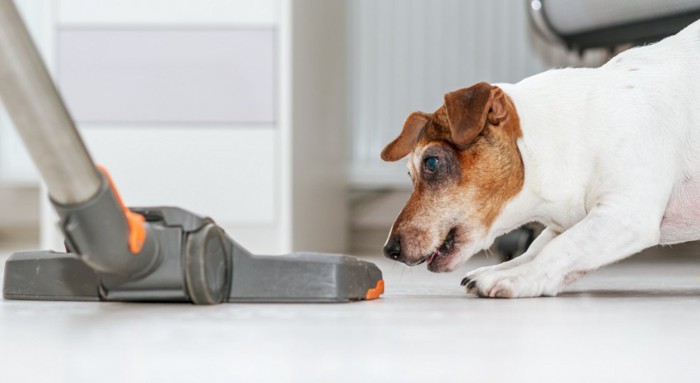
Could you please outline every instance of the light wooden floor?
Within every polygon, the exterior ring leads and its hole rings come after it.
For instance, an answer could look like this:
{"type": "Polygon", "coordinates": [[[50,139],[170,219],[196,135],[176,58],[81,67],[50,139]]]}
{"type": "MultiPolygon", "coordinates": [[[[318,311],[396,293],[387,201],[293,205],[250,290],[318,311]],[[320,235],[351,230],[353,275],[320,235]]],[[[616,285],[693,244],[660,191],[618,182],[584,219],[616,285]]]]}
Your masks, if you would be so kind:
{"type": "MultiPolygon", "coordinates": [[[[79,303],[0,301],[0,382],[355,382],[603,382],[700,382],[700,246],[693,244],[640,255],[634,259],[603,269],[580,281],[559,297],[515,300],[486,300],[464,295],[459,283],[463,273],[432,275],[422,267],[412,269],[374,257],[384,272],[387,289],[382,300],[347,304],[231,304],[208,307],[173,304],[79,303]]],[[[489,261],[482,259],[469,263],[468,269],[489,261]]]]}

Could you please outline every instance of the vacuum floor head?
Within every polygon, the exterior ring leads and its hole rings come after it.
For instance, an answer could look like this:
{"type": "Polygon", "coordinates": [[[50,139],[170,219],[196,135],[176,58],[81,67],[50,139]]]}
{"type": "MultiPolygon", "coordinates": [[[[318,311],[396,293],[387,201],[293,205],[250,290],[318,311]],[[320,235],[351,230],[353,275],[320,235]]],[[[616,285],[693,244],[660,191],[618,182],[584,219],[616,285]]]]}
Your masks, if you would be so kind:
{"type": "Polygon", "coordinates": [[[214,304],[224,302],[345,302],[379,298],[384,288],[381,271],[374,264],[349,256],[332,254],[308,253],[269,256],[253,255],[233,240],[209,219],[203,218],[179,208],[161,207],[132,209],[146,218],[157,249],[156,260],[148,273],[137,277],[100,273],[89,266],[77,254],[46,251],[14,253],[6,262],[3,291],[5,299],[88,301],[153,301],[192,302],[198,304],[214,304]]]}

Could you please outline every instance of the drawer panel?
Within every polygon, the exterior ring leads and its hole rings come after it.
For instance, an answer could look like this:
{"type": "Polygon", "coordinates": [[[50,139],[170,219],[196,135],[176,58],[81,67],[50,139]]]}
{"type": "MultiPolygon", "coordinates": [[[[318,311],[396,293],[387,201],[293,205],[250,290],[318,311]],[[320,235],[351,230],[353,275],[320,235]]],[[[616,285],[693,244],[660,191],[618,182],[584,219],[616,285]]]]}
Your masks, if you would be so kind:
{"type": "Polygon", "coordinates": [[[202,127],[197,129],[175,129],[171,127],[153,128],[142,127],[130,128],[102,126],[98,128],[82,128],[81,132],[97,164],[104,165],[109,170],[126,204],[134,206],[174,205],[214,218],[219,224],[240,225],[270,225],[276,223],[277,198],[276,163],[277,131],[271,128],[245,128],[227,129],[202,127]]]}
{"type": "Polygon", "coordinates": [[[275,31],[270,29],[212,30],[151,30],[63,29],[58,32],[57,76],[61,91],[74,118],[80,122],[119,122],[136,123],[143,122],[174,123],[193,122],[226,123],[271,123],[275,121],[275,31]]]}
{"type": "Polygon", "coordinates": [[[58,5],[58,23],[63,26],[68,25],[74,26],[95,25],[174,25],[223,24],[250,25],[272,25],[276,23],[278,18],[279,0],[168,0],[59,0],[58,5]]]}

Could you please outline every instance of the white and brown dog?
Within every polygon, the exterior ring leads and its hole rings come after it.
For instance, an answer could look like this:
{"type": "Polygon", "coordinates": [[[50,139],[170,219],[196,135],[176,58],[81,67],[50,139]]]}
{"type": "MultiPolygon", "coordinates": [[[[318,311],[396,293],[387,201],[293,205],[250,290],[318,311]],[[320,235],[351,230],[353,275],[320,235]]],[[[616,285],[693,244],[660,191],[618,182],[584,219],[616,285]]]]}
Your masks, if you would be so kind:
{"type": "Polygon", "coordinates": [[[426,262],[430,271],[451,271],[477,252],[490,246],[495,238],[533,220],[543,223],[547,227],[522,256],[501,264],[470,271],[462,281],[468,291],[486,297],[529,297],[555,294],[586,273],[658,244],[671,244],[700,239],[700,20],[675,35],[655,44],[625,51],[599,68],[549,70],[514,84],[479,84],[444,95],[444,105],[433,113],[415,112],[408,117],[400,135],[383,150],[382,159],[393,162],[408,155],[408,167],[414,191],[392,228],[384,250],[387,256],[411,266],[426,262]]]}

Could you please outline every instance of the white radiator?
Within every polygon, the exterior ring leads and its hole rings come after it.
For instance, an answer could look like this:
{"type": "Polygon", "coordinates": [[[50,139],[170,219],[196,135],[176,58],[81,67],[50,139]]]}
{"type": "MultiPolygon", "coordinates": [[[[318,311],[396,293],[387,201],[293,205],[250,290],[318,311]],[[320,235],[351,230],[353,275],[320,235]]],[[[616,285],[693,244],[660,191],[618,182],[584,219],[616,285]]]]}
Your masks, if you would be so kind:
{"type": "Polygon", "coordinates": [[[482,1],[452,0],[354,0],[349,3],[349,78],[350,102],[349,115],[352,138],[350,176],[354,186],[394,186],[408,184],[408,178],[403,164],[384,164],[378,156],[384,145],[398,134],[407,115],[416,110],[431,112],[441,105],[445,93],[480,81],[497,82],[515,82],[530,75],[547,69],[553,61],[562,61],[563,51],[554,51],[535,41],[529,30],[525,1],[499,0],[482,1]]]}

